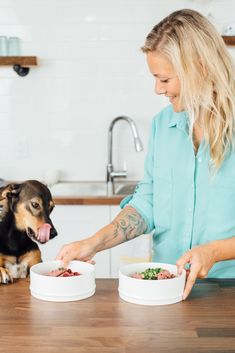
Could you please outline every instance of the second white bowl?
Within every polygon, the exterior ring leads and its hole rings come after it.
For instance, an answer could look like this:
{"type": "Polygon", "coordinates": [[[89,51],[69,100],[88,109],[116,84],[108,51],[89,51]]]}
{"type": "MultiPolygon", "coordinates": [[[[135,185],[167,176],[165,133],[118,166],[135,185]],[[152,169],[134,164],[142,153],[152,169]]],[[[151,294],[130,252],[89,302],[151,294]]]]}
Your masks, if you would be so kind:
{"type": "Polygon", "coordinates": [[[136,263],[127,265],[120,268],[119,273],[119,293],[120,297],[126,301],[137,304],[148,305],[163,305],[176,303],[182,300],[183,290],[184,290],[186,274],[185,269],[180,276],[177,276],[177,266],[171,264],[157,263],[146,263],[136,263]],[[130,276],[136,272],[142,272],[149,268],[157,268],[158,266],[167,270],[178,277],[170,279],[158,280],[145,280],[133,278],[130,276]]]}

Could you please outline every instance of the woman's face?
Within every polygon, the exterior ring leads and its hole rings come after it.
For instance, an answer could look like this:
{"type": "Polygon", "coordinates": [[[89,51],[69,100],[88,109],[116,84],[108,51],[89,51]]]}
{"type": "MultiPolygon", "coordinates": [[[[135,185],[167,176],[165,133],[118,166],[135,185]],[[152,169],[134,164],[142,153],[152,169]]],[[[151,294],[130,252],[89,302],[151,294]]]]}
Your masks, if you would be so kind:
{"type": "Polygon", "coordinates": [[[175,71],[172,65],[165,56],[157,53],[149,52],[147,55],[147,62],[151,73],[155,78],[155,93],[159,95],[163,94],[170,99],[169,100],[172,105],[175,112],[179,112],[183,110],[179,103],[180,87],[180,83],[175,71]]]}

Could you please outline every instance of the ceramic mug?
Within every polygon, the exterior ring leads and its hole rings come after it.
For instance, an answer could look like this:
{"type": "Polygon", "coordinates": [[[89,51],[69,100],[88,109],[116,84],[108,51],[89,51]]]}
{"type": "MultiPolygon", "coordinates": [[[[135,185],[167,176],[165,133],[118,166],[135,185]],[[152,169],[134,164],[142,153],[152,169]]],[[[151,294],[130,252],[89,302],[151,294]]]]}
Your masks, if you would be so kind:
{"type": "Polygon", "coordinates": [[[18,37],[9,37],[8,40],[8,55],[11,56],[20,56],[20,42],[18,37]]]}

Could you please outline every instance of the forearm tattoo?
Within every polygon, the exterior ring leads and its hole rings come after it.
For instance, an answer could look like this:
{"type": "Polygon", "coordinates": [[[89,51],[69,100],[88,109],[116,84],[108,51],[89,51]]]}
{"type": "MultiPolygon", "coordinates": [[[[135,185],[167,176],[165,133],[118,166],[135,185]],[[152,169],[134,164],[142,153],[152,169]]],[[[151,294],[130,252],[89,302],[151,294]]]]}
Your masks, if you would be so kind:
{"type": "Polygon", "coordinates": [[[129,206],[126,206],[122,211],[112,222],[112,224],[114,227],[114,238],[119,237],[121,237],[123,242],[127,241],[136,237],[142,234],[146,231],[147,227],[145,221],[142,217],[133,207],[129,206]]]}

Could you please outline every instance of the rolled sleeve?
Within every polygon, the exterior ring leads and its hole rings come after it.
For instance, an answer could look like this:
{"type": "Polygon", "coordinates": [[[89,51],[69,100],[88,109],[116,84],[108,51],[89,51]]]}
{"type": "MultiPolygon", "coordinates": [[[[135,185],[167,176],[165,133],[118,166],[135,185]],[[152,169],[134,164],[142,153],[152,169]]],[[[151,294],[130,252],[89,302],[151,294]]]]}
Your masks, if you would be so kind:
{"type": "Polygon", "coordinates": [[[151,232],[155,227],[154,223],[153,210],[153,172],[154,148],[155,126],[155,118],[152,123],[151,129],[151,133],[148,148],[148,152],[145,161],[144,173],[144,177],[137,186],[133,195],[130,195],[121,201],[120,206],[122,209],[127,205],[129,205],[136,209],[138,213],[142,216],[146,223],[147,227],[145,234],[151,232]]]}

